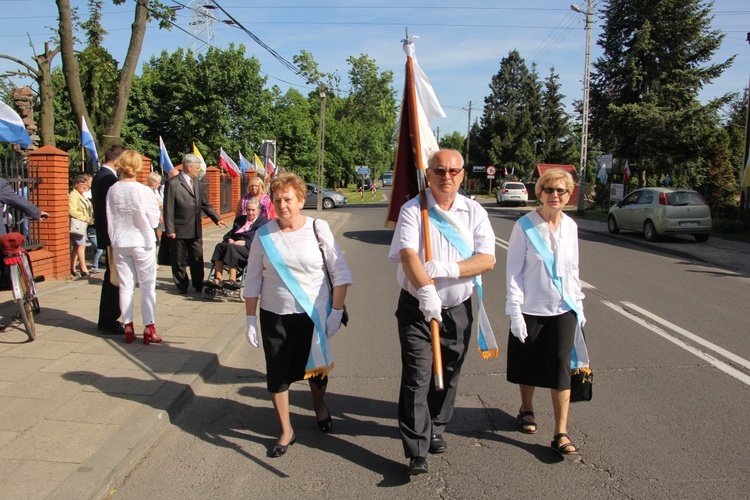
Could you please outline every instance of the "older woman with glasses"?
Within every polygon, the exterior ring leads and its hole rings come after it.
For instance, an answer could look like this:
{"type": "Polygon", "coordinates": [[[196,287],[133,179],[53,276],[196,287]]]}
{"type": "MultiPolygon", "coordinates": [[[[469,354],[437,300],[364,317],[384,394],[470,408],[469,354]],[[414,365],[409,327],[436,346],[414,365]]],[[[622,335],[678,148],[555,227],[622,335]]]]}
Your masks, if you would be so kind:
{"type": "Polygon", "coordinates": [[[585,323],[582,301],[584,297],[579,276],[579,254],[576,222],[562,212],[575,186],[570,174],[560,169],[551,169],[542,174],[535,186],[535,192],[542,205],[515,223],[509,243],[506,274],[507,286],[506,314],[511,318],[507,357],[507,380],[520,386],[521,405],[517,419],[519,431],[534,435],[537,431],[533,401],[535,387],[550,388],[555,421],[554,435],[551,447],[562,455],[577,455],[578,451],[567,434],[571,374],[570,363],[577,326],[585,323]]]}

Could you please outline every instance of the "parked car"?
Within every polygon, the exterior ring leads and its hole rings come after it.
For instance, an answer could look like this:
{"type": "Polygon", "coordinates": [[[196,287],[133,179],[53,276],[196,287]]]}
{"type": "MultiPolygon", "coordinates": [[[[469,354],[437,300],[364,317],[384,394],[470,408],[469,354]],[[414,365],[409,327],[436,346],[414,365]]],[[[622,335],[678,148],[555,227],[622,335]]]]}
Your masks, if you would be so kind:
{"type": "Polygon", "coordinates": [[[648,241],[653,241],[664,235],[678,235],[682,234],[693,235],[698,242],[704,242],[709,239],[712,228],[710,208],[702,196],[695,190],[657,187],[649,187],[635,190],[609,209],[608,218],[608,229],[610,233],[616,234],[622,229],[642,232],[648,241]]]}
{"type": "MultiPolygon", "coordinates": [[[[323,188],[322,190],[323,196],[322,205],[324,209],[329,209],[346,205],[347,201],[346,196],[340,193],[323,188]]],[[[317,208],[317,197],[319,189],[317,185],[310,183],[306,183],[307,187],[307,195],[303,209],[304,208],[317,208]]]]}
{"type": "Polygon", "coordinates": [[[526,206],[528,202],[528,192],[524,184],[519,182],[506,182],[497,190],[496,197],[497,203],[502,206],[505,206],[512,203],[517,205],[526,206]]]}
{"type": "Polygon", "coordinates": [[[387,171],[382,174],[382,185],[383,187],[388,186],[392,186],[393,172],[391,171],[387,171]]]}

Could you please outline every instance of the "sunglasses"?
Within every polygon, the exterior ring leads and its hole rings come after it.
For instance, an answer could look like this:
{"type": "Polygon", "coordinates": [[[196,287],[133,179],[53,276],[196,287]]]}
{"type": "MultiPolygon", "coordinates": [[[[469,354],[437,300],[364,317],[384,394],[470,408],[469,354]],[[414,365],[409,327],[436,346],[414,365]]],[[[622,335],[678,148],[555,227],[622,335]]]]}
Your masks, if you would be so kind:
{"type": "Polygon", "coordinates": [[[448,169],[442,168],[429,168],[428,170],[432,171],[436,175],[440,177],[445,177],[447,173],[450,173],[453,178],[463,172],[463,168],[452,168],[448,169]]]}
{"type": "Polygon", "coordinates": [[[558,188],[546,187],[542,189],[543,192],[550,195],[554,193],[556,193],[560,196],[570,193],[567,189],[563,188],[558,188]]]}

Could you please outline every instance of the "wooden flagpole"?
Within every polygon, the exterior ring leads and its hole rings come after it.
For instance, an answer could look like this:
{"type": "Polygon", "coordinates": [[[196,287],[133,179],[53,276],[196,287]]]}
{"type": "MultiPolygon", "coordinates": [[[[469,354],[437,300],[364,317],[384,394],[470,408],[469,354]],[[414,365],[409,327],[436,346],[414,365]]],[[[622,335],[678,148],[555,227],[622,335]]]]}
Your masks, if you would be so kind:
{"type": "MultiPolygon", "coordinates": [[[[412,140],[413,151],[418,177],[425,256],[425,262],[432,260],[431,251],[431,243],[429,229],[429,222],[427,206],[425,166],[422,151],[421,140],[419,132],[417,95],[415,86],[412,57],[407,57],[406,84],[411,91],[410,96],[409,111],[410,129],[413,135],[412,140]]],[[[433,366],[435,390],[444,390],[442,355],[440,342],[439,325],[438,320],[432,319],[430,325],[433,354],[433,366]]]]}

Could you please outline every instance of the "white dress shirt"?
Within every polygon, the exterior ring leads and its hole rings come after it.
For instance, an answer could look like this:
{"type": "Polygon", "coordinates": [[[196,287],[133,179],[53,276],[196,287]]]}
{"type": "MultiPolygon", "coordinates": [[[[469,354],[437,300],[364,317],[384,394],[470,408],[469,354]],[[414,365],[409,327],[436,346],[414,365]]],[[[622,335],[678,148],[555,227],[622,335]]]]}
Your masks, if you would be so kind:
{"type": "MultiPolygon", "coordinates": [[[[562,296],[552,281],[541,257],[529,240],[519,222],[515,223],[509,242],[506,270],[507,297],[506,302],[506,314],[510,315],[514,311],[519,309],[526,314],[538,316],[557,316],[571,309],[565,305],[562,296]]],[[[579,274],[578,230],[576,223],[564,213],[555,233],[550,227],[536,211],[529,214],[537,230],[555,258],[558,274],[562,279],[565,293],[575,301],[579,312],[583,312],[583,295],[579,274]]]]}
{"type": "MultiPolygon", "coordinates": [[[[389,261],[398,264],[397,279],[399,285],[413,296],[417,298],[417,290],[409,281],[403,269],[400,254],[401,249],[411,248],[416,251],[424,263],[424,244],[422,232],[421,210],[419,198],[414,198],[405,204],[401,209],[388,256],[389,261]]],[[[470,233],[473,240],[474,253],[489,254],[495,257],[495,237],[486,211],[480,204],[459,194],[448,212],[470,233]]],[[[434,280],[436,289],[444,307],[454,307],[464,302],[471,296],[473,289],[473,277],[455,279],[439,278],[434,280]]],[[[431,254],[433,260],[444,262],[459,262],[465,260],[456,249],[438,230],[430,221],[431,254]]],[[[431,192],[426,190],[428,210],[435,206],[436,202],[431,192]]]]}

